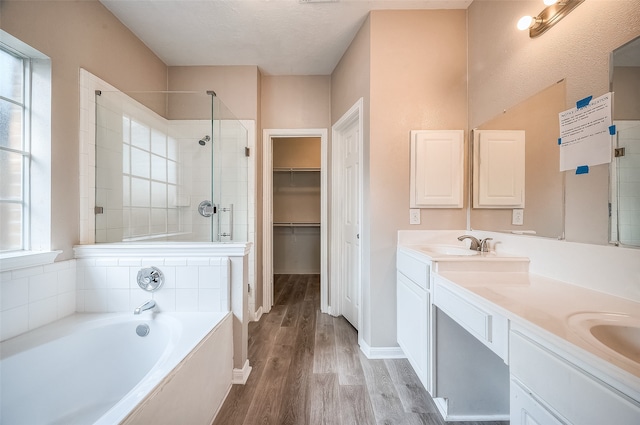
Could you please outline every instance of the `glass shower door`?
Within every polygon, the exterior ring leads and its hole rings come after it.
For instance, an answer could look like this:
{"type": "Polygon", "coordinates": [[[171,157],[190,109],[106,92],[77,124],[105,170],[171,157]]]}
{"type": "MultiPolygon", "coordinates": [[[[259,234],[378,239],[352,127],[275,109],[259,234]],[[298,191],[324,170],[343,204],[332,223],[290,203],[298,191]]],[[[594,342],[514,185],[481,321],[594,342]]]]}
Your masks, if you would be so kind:
{"type": "Polygon", "coordinates": [[[247,241],[247,205],[248,193],[247,160],[244,154],[247,143],[247,131],[212,92],[96,92],[95,201],[95,242],[184,241],[192,242],[247,241]],[[198,208],[204,201],[208,201],[209,209],[198,208]]]}

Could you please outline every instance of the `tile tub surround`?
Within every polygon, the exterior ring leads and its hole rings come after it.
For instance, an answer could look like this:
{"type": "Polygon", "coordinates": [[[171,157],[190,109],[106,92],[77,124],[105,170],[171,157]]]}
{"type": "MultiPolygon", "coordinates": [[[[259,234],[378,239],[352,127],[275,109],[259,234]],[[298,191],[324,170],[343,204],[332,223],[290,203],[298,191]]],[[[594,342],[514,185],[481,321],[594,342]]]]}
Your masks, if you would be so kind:
{"type": "Polygon", "coordinates": [[[0,273],[0,342],[75,313],[76,307],[76,260],[67,260],[41,266],[29,267],[0,273]]]}
{"type": "Polygon", "coordinates": [[[222,312],[230,310],[229,286],[230,282],[230,266],[228,257],[154,257],[150,258],[140,257],[104,257],[77,259],[77,312],[130,312],[149,299],[155,299],[158,311],[167,312],[222,312]],[[137,276],[139,269],[154,266],[161,270],[165,279],[163,286],[154,292],[143,291],[137,284],[137,276]]]}
{"type": "Polygon", "coordinates": [[[192,311],[233,311],[234,357],[234,383],[245,383],[251,369],[247,359],[249,310],[247,289],[248,273],[248,258],[252,243],[171,242],[167,243],[119,243],[80,245],[73,247],[78,265],[78,275],[82,282],[78,281],[78,308],[84,311],[96,310],[106,312],[119,310],[131,311],[148,299],[154,299],[160,311],[192,311]],[[137,272],[141,267],[157,266],[165,275],[165,285],[153,294],[137,287],[137,272]]]}

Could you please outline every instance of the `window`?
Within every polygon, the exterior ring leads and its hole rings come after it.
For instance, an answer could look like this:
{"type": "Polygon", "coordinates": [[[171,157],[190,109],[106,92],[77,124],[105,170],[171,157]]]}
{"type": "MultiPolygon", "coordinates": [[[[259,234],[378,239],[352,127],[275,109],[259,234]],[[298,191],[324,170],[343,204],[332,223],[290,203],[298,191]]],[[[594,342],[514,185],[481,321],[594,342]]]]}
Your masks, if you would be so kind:
{"type": "Polygon", "coordinates": [[[29,183],[31,157],[29,132],[30,128],[30,63],[29,59],[21,56],[16,53],[4,48],[0,48],[0,104],[0,245],[0,252],[29,249],[29,183]]]}
{"type": "Polygon", "coordinates": [[[51,248],[51,60],[35,49],[0,29],[0,270],[4,271],[53,261],[51,248]]]}

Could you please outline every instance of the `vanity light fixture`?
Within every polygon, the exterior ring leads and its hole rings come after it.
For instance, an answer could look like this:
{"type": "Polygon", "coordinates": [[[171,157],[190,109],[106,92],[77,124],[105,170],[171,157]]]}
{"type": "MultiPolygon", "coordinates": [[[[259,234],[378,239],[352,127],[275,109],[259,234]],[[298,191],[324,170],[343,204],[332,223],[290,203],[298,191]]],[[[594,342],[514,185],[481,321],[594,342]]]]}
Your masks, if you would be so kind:
{"type": "Polygon", "coordinates": [[[536,17],[528,16],[524,16],[518,21],[517,28],[520,30],[529,30],[529,34],[531,38],[538,37],[554,25],[581,3],[585,0],[543,0],[546,6],[536,17]]]}

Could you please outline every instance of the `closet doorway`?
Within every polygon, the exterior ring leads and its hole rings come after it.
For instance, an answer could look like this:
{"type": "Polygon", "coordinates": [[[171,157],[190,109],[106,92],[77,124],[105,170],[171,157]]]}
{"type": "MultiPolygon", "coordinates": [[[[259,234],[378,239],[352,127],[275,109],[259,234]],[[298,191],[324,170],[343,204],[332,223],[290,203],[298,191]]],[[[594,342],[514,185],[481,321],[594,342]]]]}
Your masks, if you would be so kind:
{"type": "Polygon", "coordinates": [[[326,173],[327,155],[327,129],[265,129],[263,136],[263,313],[269,312],[274,302],[274,274],[320,274],[321,310],[326,313],[328,309],[327,250],[327,177],[326,173]]]}

